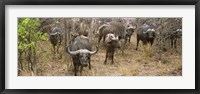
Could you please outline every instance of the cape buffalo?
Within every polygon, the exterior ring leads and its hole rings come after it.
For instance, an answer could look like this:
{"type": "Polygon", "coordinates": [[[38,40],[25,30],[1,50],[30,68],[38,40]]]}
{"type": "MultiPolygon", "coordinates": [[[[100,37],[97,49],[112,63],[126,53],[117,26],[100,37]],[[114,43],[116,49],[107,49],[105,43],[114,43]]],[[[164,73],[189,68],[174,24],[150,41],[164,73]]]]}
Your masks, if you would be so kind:
{"type": "Polygon", "coordinates": [[[116,35],[117,37],[118,35],[119,40],[124,39],[125,39],[125,43],[126,41],[130,41],[131,36],[136,28],[136,25],[132,26],[134,25],[129,24],[125,26],[124,23],[120,22],[110,22],[112,23],[103,24],[103,25],[99,27],[98,31],[99,35],[98,42],[98,45],[103,37],[103,43],[105,42],[105,38],[108,33],[112,33],[116,35]]]}
{"type": "Polygon", "coordinates": [[[77,36],[74,40],[74,42],[70,45],[66,47],[66,52],[71,55],[73,61],[74,69],[74,73],[75,71],[74,75],[77,76],[77,72],[79,69],[80,67],[80,76],[82,73],[83,67],[87,67],[89,64],[89,69],[91,69],[90,59],[91,55],[93,55],[97,53],[98,52],[98,48],[96,45],[96,49],[95,51],[91,51],[92,46],[90,42],[89,43],[89,39],[85,36],[77,36]]]}
{"type": "Polygon", "coordinates": [[[137,33],[137,43],[136,50],[138,50],[138,46],[140,39],[143,43],[144,44],[150,43],[152,45],[154,41],[154,40],[156,37],[155,29],[152,27],[146,24],[142,25],[139,29],[137,33]]]}
{"type": "Polygon", "coordinates": [[[125,41],[124,44],[128,43],[127,42],[127,40],[130,44],[131,37],[134,32],[134,30],[138,27],[134,24],[135,25],[129,24],[125,27],[125,38],[124,36],[125,41]]]}
{"type": "Polygon", "coordinates": [[[174,31],[170,34],[171,48],[176,48],[176,43],[178,38],[181,38],[182,34],[182,29],[176,29],[178,30],[174,31]]]}
{"type": "Polygon", "coordinates": [[[107,30],[104,30],[105,28],[110,26],[110,23],[106,23],[106,24],[101,25],[98,29],[96,33],[98,34],[98,46],[100,42],[103,37],[103,43],[105,40],[106,33],[107,34],[112,31],[107,30]]]}
{"type": "Polygon", "coordinates": [[[61,28],[57,27],[53,27],[51,30],[51,33],[49,34],[50,36],[50,41],[53,47],[54,54],[57,46],[57,54],[58,52],[60,44],[61,46],[62,38],[62,33],[61,28]]]}
{"type": "Polygon", "coordinates": [[[105,65],[107,62],[107,58],[110,57],[111,57],[112,61],[112,65],[114,62],[114,53],[116,48],[120,48],[120,46],[118,42],[118,36],[117,38],[114,34],[110,33],[106,35],[106,41],[105,39],[106,43],[105,41],[106,47],[106,57],[104,63],[105,65]]]}
{"type": "Polygon", "coordinates": [[[162,42],[164,42],[163,46],[164,45],[165,47],[165,42],[166,44],[167,40],[170,40],[171,44],[171,48],[176,48],[176,43],[179,38],[181,38],[182,34],[182,29],[177,29],[171,32],[168,32],[160,34],[160,36],[162,39],[161,38],[162,42]]]}

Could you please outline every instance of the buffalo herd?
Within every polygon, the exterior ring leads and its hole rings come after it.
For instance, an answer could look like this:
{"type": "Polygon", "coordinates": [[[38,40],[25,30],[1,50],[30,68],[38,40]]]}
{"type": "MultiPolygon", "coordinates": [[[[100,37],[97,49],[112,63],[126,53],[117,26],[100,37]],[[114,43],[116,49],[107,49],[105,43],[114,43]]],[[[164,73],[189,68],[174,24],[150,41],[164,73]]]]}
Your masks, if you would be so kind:
{"type": "MultiPolygon", "coordinates": [[[[182,35],[182,31],[181,27],[175,29],[169,33],[161,34],[160,34],[156,27],[151,24],[147,24],[145,23],[139,26],[136,25],[136,23],[131,23],[127,22],[125,23],[121,21],[111,21],[109,22],[105,22],[103,23],[98,27],[96,29],[93,33],[94,34],[93,36],[97,37],[97,46],[94,46],[91,41],[87,34],[90,32],[83,31],[85,32],[76,34],[78,33],[71,34],[72,38],[70,43],[66,44],[65,45],[65,50],[70,56],[73,62],[74,70],[74,75],[76,76],[78,71],[79,73],[80,71],[80,76],[83,69],[83,67],[87,67],[88,66],[90,70],[91,68],[91,56],[96,54],[97,53],[98,53],[100,47],[101,41],[103,38],[103,43],[102,43],[105,47],[105,57],[104,64],[106,64],[109,57],[111,58],[111,62],[113,65],[114,61],[114,54],[116,50],[121,48],[121,46],[131,42],[131,38],[134,32],[135,34],[136,32],[136,46],[135,50],[138,50],[139,43],[140,41],[144,44],[142,45],[149,44],[152,46],[157,36],[162,36],[165,41],[170,39],[171,44],[171,48],[176,48],[177,46],[177,41],[182,35]],[[124,44],[120,44],[119,42],[120,40],[124,40],[124,44]],[[91,50],[94,49],[95,47],[95,50],[91,50]]],[[[49,33],[50,39],[51,45],[52,43],[54,53],[59,50],[59,46],[61,45],[63,36],[63,31],[61,27],[55,25],[51,28],[49,33]]],[[[55,24],[59,24],[58,20],[55,24]]]]}

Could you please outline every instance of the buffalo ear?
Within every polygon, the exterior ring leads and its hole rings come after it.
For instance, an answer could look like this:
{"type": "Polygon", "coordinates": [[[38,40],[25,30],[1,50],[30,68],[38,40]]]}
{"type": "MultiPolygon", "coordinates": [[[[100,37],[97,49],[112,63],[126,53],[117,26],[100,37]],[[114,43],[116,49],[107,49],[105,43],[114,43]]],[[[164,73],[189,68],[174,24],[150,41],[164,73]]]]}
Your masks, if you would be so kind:
{"type": "Polygon", "coordinates": [[[156,37],[157,33],[155,32],[153,32],[153,36],[156,37]]]}

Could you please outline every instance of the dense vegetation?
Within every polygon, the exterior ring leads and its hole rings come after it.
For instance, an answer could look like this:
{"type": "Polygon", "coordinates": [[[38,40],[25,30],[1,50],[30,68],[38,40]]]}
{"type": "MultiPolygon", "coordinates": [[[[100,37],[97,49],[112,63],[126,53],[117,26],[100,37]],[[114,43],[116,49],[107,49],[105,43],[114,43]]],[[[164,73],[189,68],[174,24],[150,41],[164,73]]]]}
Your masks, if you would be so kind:
{"type": "Polygon", "coordinates": [[[41,21],[37,18],[19,18],[18,21],[18,59],[19,67],[19,71],[25,69],[33,72],[34,71],[33,67],[35,66],[36,60],[36,52],[37,42],[40,41],[47,40],[47,34],[43,34],[42,32],[39,32],[40,22],[41,21]],[[25,63],[22,62],[27,62],[27,64],[25,63]]]}

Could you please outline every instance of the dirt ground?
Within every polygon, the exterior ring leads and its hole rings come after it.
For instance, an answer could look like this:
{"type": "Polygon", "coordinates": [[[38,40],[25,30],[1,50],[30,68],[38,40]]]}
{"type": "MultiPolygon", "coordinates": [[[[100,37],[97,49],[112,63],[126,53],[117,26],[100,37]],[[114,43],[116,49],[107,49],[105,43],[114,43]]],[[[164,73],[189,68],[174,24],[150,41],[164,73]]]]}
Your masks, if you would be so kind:
{"type": "MultiPolygon", "coordinates": [[[[131,43],[129,44],[124,45],[124,53],[121,52],[121,50],[117,50],[115,54],[114,64],[111,64],[111,60],[108,60],[108,61],[106,65],[103,63],[105,59],[105,48],[101,46],[99,49],[99,52],[91,57],[91,62],[92,68],[90,71],[88,67],[84,67],[82,75],[85,76],[181,76],[182,74],[182,51],[181,46],[180,48],[179,45],[177,49],[168,49],[168,50],[164,52],[164,51],[159,52],[158,47],[159,46],[153,45],[152,47],[148,46],[142,46],[142,43],[140,43],[138,52],[135,50],[136,44],[136,40],[135,35],[133,35],[131,41],[131,43]]],[[[49,41],[42,41],[38,43],[37,50],[37,63],[35,69],[36,70],[32,73],[26,71],[22,71],[19,75],[22,76],[26,75],[39,76],[72,76],[74,75],[72,63],[70,56],[64,52],[63,47],[59,50],[61,52],[58,54],[53,54],[52,50],[52,46],[49,41]]]]}

